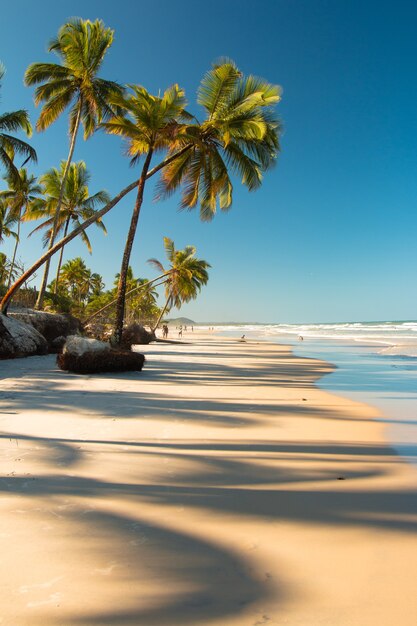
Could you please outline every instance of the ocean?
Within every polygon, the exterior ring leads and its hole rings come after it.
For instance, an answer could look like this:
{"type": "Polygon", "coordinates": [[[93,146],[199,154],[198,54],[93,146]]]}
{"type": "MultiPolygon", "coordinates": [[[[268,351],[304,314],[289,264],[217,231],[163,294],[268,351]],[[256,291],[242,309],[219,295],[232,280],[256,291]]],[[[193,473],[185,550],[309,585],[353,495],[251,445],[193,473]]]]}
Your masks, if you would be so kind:
{"type": "Polygon", "coordinates": [[[411,463],[417,463],[417,321],[389,321],[383,322],[317,324],[245,324],[215,325],[215,331],[226,335],[240,337],[244,334],[248,340],[264,340],[292,345],[295,354],[305,357],[322,359],[335,365],[336,370],[317,381],[318,387],[377,407],[381,415],[380,420],[386,424],[386,437],[398,452],[411,463]]]}

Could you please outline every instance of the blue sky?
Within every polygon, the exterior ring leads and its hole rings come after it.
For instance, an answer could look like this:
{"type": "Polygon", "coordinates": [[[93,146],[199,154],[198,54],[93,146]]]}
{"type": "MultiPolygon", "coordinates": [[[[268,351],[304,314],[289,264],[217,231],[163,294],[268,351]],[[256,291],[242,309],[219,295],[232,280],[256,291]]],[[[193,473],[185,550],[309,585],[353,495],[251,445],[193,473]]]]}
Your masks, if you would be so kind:
{"type": "MultiPolygon", "coordinates": [[[[224,56],[232,57],[243,72],[257,74],[283,87],[283,98],[277,109],[285,127],[278,165],[266,175],[261,190],[249,194],[236,180],[233,208],[210,223],[200,223],[197,213],[177,212],[178,197],[154,204],[152,186],[148,187],[132,259],[135,275],[151,277],[155,274],[145,261],[151,257],[164,258],[162,236],[170,236],[178,247],[194,243],[200,256],[211,262],[210,282],[196,301],[184,306],[180,313],[199,321],[301,322],[416,318],[417,302],[417,40],[415,33],[417,6],[412,1],[302,0],[222,0],[186,0],[178,5],[167,0],[126,2],[121,12],[117,4],[108,0],[61,3],[45,0],[40,3],[24,0],[2,6],[0,28],[0,58],[8,69],[2,85],[0,111],[27,107],[34,123],[37,117],[32,90],[23,86],[23,74],[30,62],[56,60],[45,48],[67,17],[100,18],[115,31],[115,40],[100,74],[108,79],[141,84],[155,93],[176,81],[185,88],[192,111],[199,114],[194,98],[199,81],[214,59],[224,56]]],[[[81,243],[74,242],[67,249],[67,258],[82,255],[91,269],[102,274],[109,287],[119,267],[134,198],[132,193],[104,219],[110,235],[89,229],[94,251],[91,258],[81,243]]],[[[87,142],[79,140],[74,158],[85,160],[92,174],[91,192],[104,188],[113,194],[135,178],[117,138],[97,134],[87,142]]],[[[67,156],[67,121],[66,116],[32,141],[40,160],[33,172],[39,175],[67,156]]],[[[28,265],[39,255],[40,239],[34,236],[22,244],[21,257],[28,265]]]]}

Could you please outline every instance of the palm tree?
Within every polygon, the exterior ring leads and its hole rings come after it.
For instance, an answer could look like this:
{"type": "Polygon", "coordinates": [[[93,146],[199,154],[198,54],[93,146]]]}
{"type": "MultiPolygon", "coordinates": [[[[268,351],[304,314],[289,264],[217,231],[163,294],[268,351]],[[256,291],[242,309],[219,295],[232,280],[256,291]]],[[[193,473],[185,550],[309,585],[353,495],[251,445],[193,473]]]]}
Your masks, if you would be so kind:
{"type": "MultiPolygon", "coordinates": [[[[63,173],[61,191],[59,195],[48,248],[53,247],[58,227],[59,217],[66,179],[74,150],[78,131],[80,124],[84,126],[84,139],[89,138],[99,123],[115,113],[109,104],[110,97],[116,93],[121,94],[123,90],[117,83],[96,77],[107,52],[113,41],[113,31],[105,26],[101,20],[93,21],[74,18],[61,27],[56,38],[49,44],[49,50],[58,54],[61,64],[45,63],[35,63],[29,66],[25,75],[26,86],[38,85],[35,91],[35,105],[44,104],[35,128],[40,132],[49,127],[61,114],[70,105],[70,119],[69,123],[70,143],[68,155],[63,173]]],[[[49,260],[46,265],[38,300],[37,307],[41,307],[48,277],[49,260]]]]}
{"type": "MultiPolygon", "coordinates": [[[[280,99],[280,88],[252,76],[244,77],[231,60],[215,65],[204,77],[199,92],[199,101],[206,107],[207,117],[204,123],[177,127],[171,138],[168,155],[156,166],[149,170],[152,154],[147,153],[141,177],[128,185],[93,217],[87,220],[38,259],[16,282],[1,300],[1,311],[5,312],[15,292],[33,273],[64,245],[109,211],[126,195],[134,189],[138,190],[135,212],[134,232],[142,201],[145,181],[161,171],[163,175],[160,185],[160,195],[172,194],[179,187],[183,188],[182,206],[192,210],[199,202],[201,219],[210,219],[214,216],[217,203],[222,211],[231,207],[233,189],[227,168],[240,177],[242,183],[250,190],[257,189],[262,182],[262,174],[274,164],[279,151],[280,122],[274,116],[273,107],[280,99]]],[[[132,144],[132,154],[140,154],[146,146],[137,139],[135,152],[132,136],[134,124],[119,124],[114,120],[113,133],[126,137],[132,144]]],[[[119,309],[116,338],[120,337],[120,319],[123,308],[123,300],[119,309]]]]}
{"type": "Polygon", "coordinates": [[[173,307],[180,309],[183,303],[196,298],[202,287],[207,284],[209,278],[207,269],[211,267],[206,261],[196,258],[196,248],[193,246],[187,246],[182,250],[176,250],[174,243],[170,238],[164,236],[164,245],[169,263],[169,269],[165,268],[159,260],[155,259],[149,259],[149,263],[159,271],[163,273],[170,272],[165,284],[165,288],[166,302],[152,330],[154,333],[165,313],[173,307]]]}
{"type": "Polygon", "coordinates": [[[233,61],[227,60],[214,66],[204,77],[199,88],[197,101],[206,110],[207,116],[205,121],[186,128],[171,147],[169,156],[177,151],[179,147],[191,141],[193,145],[191,150],[184,151],[180,157],[173,160],[163,169],[159,186],[161,196],[171,195],[177,188],[182,188],[181,209],[192,209],[199,205],[201,219],[206,222],[214,217],[217,207],[224,211],[231,207],[233,189],[230,173],[238,176],[249,191],[257,190],[262,182],[262,174],[273,166],[280,148],[279,143],[281,124],[275,116],[273,108],[280,100],[280,88],[254,76],[243,76],[233,61]]]}
{"type": "MultiPolygon", "coordinates": [[[[25,164],[29,159],[36,163],[37,157],[35,150],[29,144],[9,134],[20,130],[24,131],[29,138],[32,133],[32,129],[27,111],[23,110],[19,110],[12,112],[8,112],[0,115],[0,160],[6,171],[7,175],[18,178],[18,170],[13,161],[16,154],[19,154],[25,157],[25,164]]],[[[4,75],[5,69],[0,62],[0,82],[4,75]]]]}
{"type": "Polygon", "coordinates": [[[17,226],[16,240],[12,258],[8,282],[8,287],[10,287],[14,269],[17,251],[20,240],[20,235],[21,221],[23,210],[27,211],[43,191],[42,186],[38,184],[35,176],[28,174],[26,168],[21,168],[16,174],[10,173],[4,177],[8,185],[8,189],[0,192],[0,198],[8,208],[10,217],[15,219],[17,226]]]}
{"type": "Polygon", "coordinates": [[[125,110],[125,116],[118,115],[103,125],[108,133],[119,135],[127,141],[127,152],[131,158],[131,164],[137,163],[141,156],[145,154],[145,158],[137,189],[136,200],[126,241],[119,278],[116,309],[116,318],[112,340],[115,345],[119,345],[121,340],[125,308],[125,296],[127,288],[127,277],[131,253],[142,203],[145,184],[153,154],[159,151],[166,150],[170,147],[181,126],[181,122],[191,117],[185,112],[185,97],[184,92],[178,85],[174,85],[166,90],[162,97],[151,95],[147,90],[140,86],[130,85],[132,93],[124,97],[115,97],[112,102],[125,110]]]}
{"type": "Polygon", "coordinates": [[[90,289],[91,273],[80,256],[76,258],[68,261],[62,266],[62,283],[67,289],[71,298],[75,300],[76,304],[81,305],[83,301],[87,296],[90,289]]]}
{"type": "MultiPolygon", "coordinates": [[[[85,162],[81,161],[76,163],[71,163],[66,176],[56,232],[62,232],[65,238],[71,225],[75,228],[80,227],[80,220],[86,220],[95,214],[98,206],[108,203],[110,199],[109,194],[102,190],[90,197],[88,186],[91,176],[87,169],[85,162]]],[[[29,209],[22,218],[26,220],[44,219],[45,220],[29,234],[42,230],[46,231],[43,238],[43,242],[46,246],[50,240],[57,206],[60,198],[66,164],[63,160],[59,169],[53,168],[46,172],[40,179],[44,189],[45,197],[33,202],[29,209]]],[[[54,292],[57,293],[60,272],[64,250],[62,246],[60,253],[56,277],[54,285],[54,292]]],[[[90,241],[86,233],[82,232],[81,237],[90,253],[92,251],[90,241]]],[[[95,224],[107,234],[105,226],[99,218],[95,224]]]]}

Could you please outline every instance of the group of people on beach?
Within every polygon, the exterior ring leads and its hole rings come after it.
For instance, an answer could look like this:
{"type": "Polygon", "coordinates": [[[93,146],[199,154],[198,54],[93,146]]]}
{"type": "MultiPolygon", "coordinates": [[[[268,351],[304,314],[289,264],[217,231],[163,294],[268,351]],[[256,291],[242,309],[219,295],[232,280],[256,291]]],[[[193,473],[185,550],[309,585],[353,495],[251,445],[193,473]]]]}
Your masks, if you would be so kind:
{"type": "MultiPolygon", "coordinates": [[[[167,324],[163,324],[162,327],[162,338],[167,340],[169,332],[169,328],[167,324]]],[[[178,331],[178,338],[182,338],[183,331],[185,332],[187,331],[187,327],[188,326],[184,325],[184,328],[182,324],[181,325],[176,327],[178,331]]],[[[193,325],[190,330],[194,331],[193,325]]]]}

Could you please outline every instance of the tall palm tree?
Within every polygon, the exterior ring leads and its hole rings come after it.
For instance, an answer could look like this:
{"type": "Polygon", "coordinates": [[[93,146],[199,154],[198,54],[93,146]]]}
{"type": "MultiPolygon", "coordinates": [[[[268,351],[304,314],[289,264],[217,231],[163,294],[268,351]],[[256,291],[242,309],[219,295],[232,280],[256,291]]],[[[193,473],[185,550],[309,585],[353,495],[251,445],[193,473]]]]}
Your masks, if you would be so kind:
{"type": "MultiPolygon", "coordinates": [[[[63,182],[66,165],[65,161],[61,161],[60,169],[54,168],[47,171],[40,179],[44,189],[45,197],[33,202],[23,217],[24,220],[44,219],[42,223],[29,234],[42,230],[46,230],[42,241],[46,246],[50,240],[57,206],[61,195],[62,185],[64,190],[61,200],[61,208],[59,213],[56,233],[63,233],[64,238],[67,234],[71,224],[74,229],[80,226],[80,220],[86,220],[95,214],[99,206],[108,203],[110,199],[109,193],[102,190],[90,197],[88,185],[91,176],[84,162],[71,163],[63,186],[63,182]]],[[[65,247],[61,247],[54,287],[55,294],[58,288],[60,271],[65,247]]],[[[86,233],[82,232],[81,237],[90,253],[92,251],[90,241],[86,233]]],[[[99,219],[95,224],[107,234],[104,223],[99,219]]]]}
{"type": "MultiPolygon", "coordinates": [[[[15,292],[33,273],[64,245],[113,208],[123,197],[137,187],[138,192],[135,213],[138,217],[143,198],[145,181],[159,172],[163,172],[159,195],[171,194],[181,186],[183,190],[182,207],[192,209],[200,203],[200,215],[202,219],[210,219],[214,216],[217,204],[222,211],[231,207],[233,189],[229,171],[240,177],[242,183],[250,190],[257,189],[261,183],[263,174],[274,164],[279,151],[280,122],[276,119],[273,109],[280,99],[280,88],[252,76],[244,77],[232,61],[226,61],[213,66],[203,79],[199,92],[199,101],[206,107],[207,119],[202,123],[178,127],[173,134],[168,153],[159,164],[149,169],[152,154],[147,153],[141,177],[127,186],[92,218],[86,221],[37,260],[14,284],[1,301],[1,310],[5,312],[15,292]]],[[[113,133],[125,136],[130,142],[133,129],[115,121],[113,133]]],[[[116,338],[120,338],[120,314],[124,312],[122,305],[119,310],[116,338]]],[[[142,150],[132,150],[132,154],[139,154],[145,149],[142,143],[142,150]]]]}
{"type": "Polygon", "coordinates": [[[132,164],[137,163],[143,154],[145,158],[137,189],[137,194],[124,251],[119,278],[116,309],[116,318],[112,340],[115,345],[119,345],[121,340],[125,308],[125,296],[127,288],[127,277],[131,253],[142,203],[146,179],[154,153],[168,149],[181,127],[181,122],[190,119],[184,108],[186,103],[184,91],[177,85],[173,85],[165,91],[162,97],[151,95],[145,88],[132,84],[130,88],[132,93],[124,97],[115,97],[112,102],[125,110],[125,116],[120,115],[115,117],[103,125],[108,133],[119,135],[127,141],[127,152],[131,159],[132,164]]]}
{"type": "MultiPolygon", "coordinates": [[[[109,104],[110,97],[116,93],[121,94],[123,90],[117,83],[102,79],[97,76],[107,51],[113,41],[113,31],[105,26],[101,20],[92,21],[74,18],[61,27],[56,38],[49,44],[49,51],[55,52],[60,60],[61,64],[45,63],[35,63],[29,66],[25,75],[26,86],[38,85],[35,91],[35,105],[44,104],[36,125],[37,131],[42,131],[49,127],[61,114],[70,105],[69,131],[70,137],[69,151],[63,174],[61,190],[58,200],[49,243],[49,249],[53,246],[57,231],[65,183],[74,150],[80,123],[84,128],[84,139],[89,138],[99,123],[115,113],[109,104]]],[[[46,287],[49,269],[49,262],[47,262],[37,304],[38,309],[42,304],[43,297],[46,287]]]]}
{"type": "Polygon", "coordinates": [[[10,287],[13,274],[18,246],[20,242],[20,236],[21,220],[23,211],[27,211],[36,200],[43,190],[41,185],[37,181],[35,176],[29,175],[25,168],[21,168],[17,173],[17,177],[14,173],[10,173],[4,177],[8,185],[8,189],[0,192],[0,198],[8,208],[10,217],[14,218],[17,224],[16,240],[12,257],[8,282],[8,287],[10,287]]]}
{"type": "Polygon", "coordinates": [[[176,250],[174,243],[170,238],[164,236],[164,245],[169,264],[169,268],[164,268],[161,262],[156,259],[150,259],[147,261],[161,273],[170,272],[165,284],[165,288],[166,302],[152,330],[154,332],[165,314],[169,310],[173,307],[180,309],[183,303],[196,298],[202,287],[207,284],[209,278],[207,269],[211,267],[207,262],[196,257],[196,248],[193,246],[187,246],[182,250],[176,250]]]}
{"type": "MultiPolygon", "coordinates": [[[[26,110],[17,110],[17,111],[0,114],[0,162],[5,168],[7,175],[18,178],[18,170],[14,162],[14,158],[16,154],[22,155],[27,160],[37,161],[36,151],[28,144],[10,134],[20,130],[24,132],[30,137],[32,133],[32,128],[30,123],[28,114],[26,110]]],[[[0,82],[3,77],[5,72],[4,66],[0,62],[0,82]]]]}

